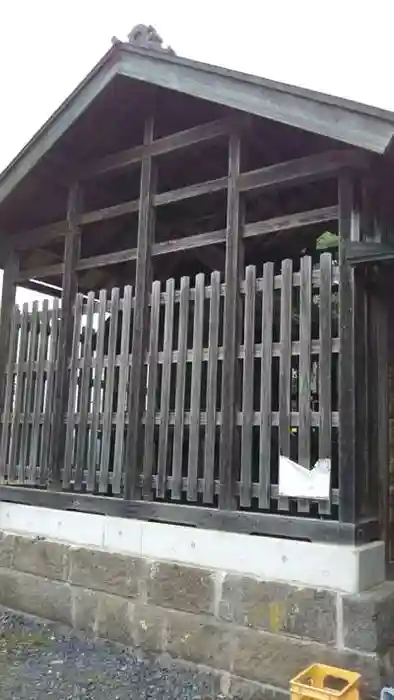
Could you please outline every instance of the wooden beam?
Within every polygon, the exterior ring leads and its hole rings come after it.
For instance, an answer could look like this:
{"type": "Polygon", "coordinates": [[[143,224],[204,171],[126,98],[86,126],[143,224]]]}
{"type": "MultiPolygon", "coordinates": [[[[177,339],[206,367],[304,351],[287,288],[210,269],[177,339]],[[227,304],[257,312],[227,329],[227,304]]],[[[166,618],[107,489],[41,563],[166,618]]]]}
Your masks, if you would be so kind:
{"type": "MultiPolygon", "coordinates": [[[[365,163],[365,156],[361,157],[357,151],[344,151],[337,152],[328,152],[277,164],[239,175],[238,182],[240,191],[278,186],[291,186],[335,175],[350,164],[360,167],[365,163]]],[[[196,184],[175,190],[158,194],[153,199],[155,206],[161,206],[171,203],[227,189],[227,176],[218,179],[196,184]]],[[[46,244],[65,235],[67,228],[67,222],[56,222],[52,225],[12,235],[13,244],[16,250],[24,250],[46,244]]],[[[134,200],[84,214],[78,219],[79,224],[91,223],[137,211],[140,201],[134,200]]]]}
{"type": "Polygon", "coordinates": [[[80,177],[84,179],[101,174],[123,169],[133,164],[141,162],[144,156],[156,156],[161,155],[187,147],[228,134],[233,120],[231,119],[223,119],[196,126],[189,129],[154,140],[150,145],[141,145],[104,157],[89,165],[80,173],[80,177]]]}
{"type": "Polygon", "coordinates": [[[223,336],[224,355],[222,369],[222,385],[221,408],[222,417],[220,437],[220,450],[219,473],[220,483],[219,508],[229,510],[234,509],[234,488],[236,477],[235,470],[239,457],[237,450],[238,443],[237,436],[236,414],[238,408],[237,375],[239,330],[241,259],[243,252],[242,234],[240,216],[240,199],[238,185],[241,155],[241,143],[239,134],[235,132],[230,135],[229,148],[227,211],[225,278],[226,289],[224,307],[223,336]]]}
{"type": "Polygon", "coordinates": [[[81,192],[79,185],[75,183],[69,190],[67,209],[68,232],[65,238],[61,310],[61,317],[58,346],[58,362],[56,376],[53,416],[53,424],[50,443],[49,466],[49,481],[53,488],[59,488],[60,484],[65,438],[64,416],[67,408],[68,394],[68,365],[71,354],[73,331],[73,308],[78,289],[77,270],[77,264],[80,255],[81,235],[81,229],[77,222],[80,218],[80,212],[82,207],[81,192]]]}
{"type": "MultiPolygon", "coordinates": [[[[298,228],[302,228],[324,222],[336,221],[338,217],[338,205],[321,208],[273,218],[263,221],[254,222],[243,226],[243,238],[257,237],[298,228]]],[[[168,255],[172,253],[214,246],[226,242],[226,229],[172,239],[152,244],[152,256],[168,255]]],[[[131,248],[81,259],[77,264],[77,271],[87,270],[121,263],[137,259],[137,248],[131,248]]],[[[31,269],[21,270],[18,276],[18,282],[34,279],[56,276],[63,273],[63,262],[55,265],[31,269]]]]}
{"type": "MultiPolygon", "coordinates": [[[[132,363],[129,389],[128,414],[129,418],[125,448],[124,471],[124,498],[128,500],[138,497],[140,489],[140,471],[142,463],[142,453],[144,439],[142,418],[144,409],[146,369],[144,362],[144,357],[148,339],[147,332],[147,323],[148,303],[152,280],[152,266],[151,262],[152,242],[154,235],[154,219],[153,198],[156,181],[153,162],[148,150],[148,155],[143,157],[141,169],[139,218],[138,227],[138,240],[136,270],[135,304],[134,311],[132,345],[132,363]]],[[[144,132],[144,144],[148,146],[153,142],[154,126],[154,120],[153,116],[146,120],[144,132]]]]}
{"type": "MultiPolygon", "coordinates": [[[[6,263],[4,268],[0,312],[0,415],[3,415],[4,401],[5,379],[5,374],[9,350],[11,323],[13,311],[15,303],[16,286],[19,264],[18,254],[8,245],[7,248],[6,263]]],[[[1,464],[0,466],[0,474],[1,472],[1,464]]]]}
{"type": "Polygon", "coordinates": [[[394,260],[394,246],[377,241],[348,241],[345,248],[346,259],[350,265],[357,265],[369,263],[376,263],[390,261],[394,260]]]}
{"type": "Polygon", "coordinates": [[[350,173],[344,173],[339,181],[339,262],[340,274],[339,297],[339,323],[340,343],[339,368],[339,518],[342,522],[355,523],[357,518],[356,475],[356,386],[355,367],[356,363],[355,348],[356,337],[355,330],[355,273],[348,263],[346,257],[346,244],[350,241],[358,241],[360,237],[360,219],[356,197],[356,185],[354,175],[350,173]]]}

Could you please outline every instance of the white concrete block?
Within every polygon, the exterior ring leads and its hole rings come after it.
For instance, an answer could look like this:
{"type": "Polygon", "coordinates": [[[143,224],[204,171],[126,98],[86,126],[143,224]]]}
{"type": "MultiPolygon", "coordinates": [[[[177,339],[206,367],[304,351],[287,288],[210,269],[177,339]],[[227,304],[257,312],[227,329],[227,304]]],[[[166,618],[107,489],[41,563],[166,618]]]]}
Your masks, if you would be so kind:
{"type": "Polygon", "coordinates": [[[138,556],[141,556],[142,544],[142,532],[144,524],[143,521],[128,519],[113,517],[106,517],[104,520],[104,529],[103,544],[104,548],[116,552],[126,553],[138,556]]]}

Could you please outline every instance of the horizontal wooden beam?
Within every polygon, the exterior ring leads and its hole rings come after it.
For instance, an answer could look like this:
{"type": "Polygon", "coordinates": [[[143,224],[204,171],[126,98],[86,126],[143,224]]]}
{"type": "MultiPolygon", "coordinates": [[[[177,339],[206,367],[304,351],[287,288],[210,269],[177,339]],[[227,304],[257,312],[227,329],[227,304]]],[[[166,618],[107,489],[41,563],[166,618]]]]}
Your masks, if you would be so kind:
{"type": "MultiPolygon", "coordinates": [[[[337,174],[342,169],[351,166],[355,167],[365,165],[365,156],[355,151],[345,151],[325,152],[324,153],[277,164],[241,174],[239,178],[239,186],[241,191],[278,186],[291,186],[337,174]]],[[[227,176],[218,179],[192,185],[175,190],[157,194],[154,199],[155,206],[161,206],[186,199],[204,195],[227,189],[228,180],[227,176]]],[[[67,221],[62,221],[47,226],[16,234],[12,236],[12,241],[16,250],[25,250],[46,244],[65,235],[67,228],[67,221]]],[[[138,211],[139,199],[126,202],[83,214],[80,219],[79,223],[85,225],[138,211]]]]}
{"type": "Polygon", "coordinates": [[[375,241],[347,241],[345,247],[345,255],[349,264],[354,265],[369,263],[376,263],[394,260],[394,245],[389,245],[375,241]]]}
{"type": "MultiPolygon", "coordinates": [[[[266,235],[336,220],[338,215],[338,207],[334,205],[327,207],[301,212],[247,224],[243,228],[243,238],[248,238],[266,235]]],[[[226,230],[219,230],[211,232],[193,235],[152,244],[152,256],[166,255],[176,252],[180,252],[225,243],[226,237],[226,230]]],[[[95,256],[80,260],[77,266],[78,271],[122,263],[136,259],[137,251],[136,247],[95,256]]],[[[19,272],[18,282],[36,278],[53,277],[62,273],[63,269],[63,263],[32,269],[24,269],[19,272]]]]}
{"type": "Polygon", "coordinates": [[[270,187],[299,185],[310,181],[322,179],[338,174],[343,168],[367,166],[368,161],[364,154],[351,150],[341,150],[339,151],[330,151],[285,162],[274,164],[270,166],[245,173],[240,174],[238,181],[239,190],[244,192],[250,190],[270,187]]]}
{"type": "Polygon", "coordinates": [[[352,544],[373,541],[378,535],[378,525],[375,519],[366,520],[356,525],[327,520],[267,513],[253,513],[245,511],[225,511],[212,508],[155,502],[129,501],[118,498],[81,494],[47,491],[24,487],[0,486],[0,501],[11,502],[62,510],[101,514],[111,517],[121,517],[155,521],[208,529],[214,529],[249,534],[283,537],[302,540],[352,544]]]}
{"type": "Polygon", "coordinates": [[[135,163],[139,163],[144,155],[158,156],[208,140],[224,135],[228,134],[233,120],[228,118],[204,124],[154,140],[151,145],[141,145],[106,156],[87,166],[78,176],[84,179],[101,174],[123,169],[135,163]]]}

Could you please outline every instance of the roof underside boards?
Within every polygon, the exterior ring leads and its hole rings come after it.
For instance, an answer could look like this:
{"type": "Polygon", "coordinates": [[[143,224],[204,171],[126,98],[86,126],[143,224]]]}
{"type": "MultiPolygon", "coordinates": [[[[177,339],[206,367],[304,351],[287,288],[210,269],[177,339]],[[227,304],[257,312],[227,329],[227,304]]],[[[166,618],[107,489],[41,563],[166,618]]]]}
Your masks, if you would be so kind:
{"type": "Polygon", "coordinates": [[[346,143],[382,155],[389,147],[394,131],[394,114],[389,112],[262,79],[153,51],[141,50],[126,44],[119,44],[112,48],[0,176],[0,205],[26,176],[46,155],[118,74],[142,82],[179,92],[225,107],[238,110],[346,143]]]}

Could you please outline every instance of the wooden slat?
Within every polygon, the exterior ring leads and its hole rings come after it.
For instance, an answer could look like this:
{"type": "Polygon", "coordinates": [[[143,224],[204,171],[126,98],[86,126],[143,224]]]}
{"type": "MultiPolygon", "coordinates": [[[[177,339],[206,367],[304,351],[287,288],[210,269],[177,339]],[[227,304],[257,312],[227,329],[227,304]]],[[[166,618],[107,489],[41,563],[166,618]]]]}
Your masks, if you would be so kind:
{"type": "MultiPolygon", "coordinates": [[[[300,315],[299,326],[300,348],[299,371],[299,408],[300,424],[298,432],[298,460],[301,465],[307,468],[311,468],[311,344],[311,322],[312,300],[312,282],[311,278],[312,266],[310,256],[305,256],[301,260],[300,274],[301,278],[300,287],[300,315]]],[[[297,506],[299,512],[309,512],[309,502],[305,499],[299,499],[297,506]]]]}
{"type": "Polygon", "coordinates": [[[113,288],[111,294],[111,310],[108,345],[108,368],[106,377],[103,420],[101,452],[99,486],[99,493],[106,493],[108,489],[108,478],[110,449],[112,437],[112,412],[114,396],[115,363],[117,336],[119,303],[119,288],[113,288]]]}
{"type": "Polygon", "coordinates": [[[189,433],[188,472],[187,500],[192,501],[197,501],[197,485],[198,469],[200,450],[200,412],[201,390],[202,362],[203,329],[204,315],[204,290],[205,282],[204,273],[196,275],[195,290],[195,296],[193,326],[193,355],[191,389],[191,419],[189,433]]]}
{"type": "Polygon", "coordinates": [[[207,395],[206,402],[207,424],[205,434],[204,459],[204,484],[203,497],[204,503],[212,503],[214,495],[214,470],[216,431],[217,389],[218,361],[218,351],[220,314],[220,272],[214,271],[211,276],[211,293],[209,315],[209,338],[207,378],[207,395]]]}
{"type": "Polygon", "coordinates": [[[8,480],[11,482],[16,480],[17,476],[16,470],[18,451],[18,442],[20,430],[20,421],[22,404],[24,381],[24,373],[23,368],[26,361],[27,353],[29,313],[29,308],[27,303],[25,303],[22,310],[21,325],[18,353],[18,360],[15,380],[16,384],[15,388],[14,409],[12,422],[10,444],[9,473],[8,480]]]}
{"type": "Polygon", "coordinates": [[[44,414],[40,455],[40,484],[43,485],[47,483],[48,476],[49,456],[49,449],[51,434],[54,389],[55,383],[55,377],[58,354],[59,322],[59,300],[54,298],[52,309],[50,313],[50,336],[49,359],[49,365],[46,374],[46,388],[44,408],[44,414]]]}
{"type": "Polygon", "coordinates": [[[259,508],[267,509],[270,504],[271,452],[271,436],[272,388],[272,352],[273,330],[273,296],[274,268],[273,263],[267,262],[263,267],[262,313],[261,334],[262,353],[261,358],[261,377],[260,402],[261,420],[259,454],[259,508]]]}
{"type": "MultiPolygon", "coordinates": [[[[331,389],[332,345],[332,258],[330,253],[323,253],[320,258],[320,264],[321,278],[319,296],[320,301],[319,316],[319,332],[320,342],[319,365],[319,411],[320,415],[319,436],[319,459],[331,458],[332,445],[331,408],[331,399],[332,393],[331,389]]],[[[331,510],[330,503],[320,502],[319,507],[319,514],[329,514],[331,510]]]]}
{"type": "Polygon", "coordinates": [[[3,416],[0,451],[0,483],[4,483],[7,470],[7,460],[11,427],[10,421],[12,414],[12,402],[15,385],[14,365],[16,358],[20,324],[20,312],[18,307],[14,307],[11,322],[9,346],[9,352],[6,376],[6,382],[4,399],[3,416]]]}
{"type": "Polygon", "coordinates": [[[27,468],[30,460],[31,432],[29,428],[29,423],[27,419],[27,414],[31,412],[33,406],[34,392],[34,382],[33,365],[36,359],[38,336],[38,302],[34,300],[29,320],[29,336],[27,366],[26,373],[22,404],[23,406],[22,410],[24,417],[21,429],[21,437],[20,454],[18,468],[18,480],[20,484],[25,482],[27,468]]]}
{"type": "Polygon", "coordinates": [[[159,326],[160,312],[160,281],[155,281],[152,286],[150,324],[150,337],[149,342],[148,365],[147,404],[146,408],[145,429],[144,454],[143,473],[143,484],[142,489],[144,499],[152,499],[152,477],[155,454],[155,422],[157,395],[158,353],[159,326]]]}
{"type": "MultiPolygon", "coordinates": [[[[5,373],[9,355],[10,334],[13,316],[13,312],[15,303],[16,284],[19,268],[19,260],[17,255],[14,250],[10,249],[6,252],[6,257],[3,275],[0,308],[0,414],[3,413],[3,405],[6,377],[5,373]]],[[[4,248],[8,248],[8,241],[1,240],[2,253],[4,254],[4,248]]],[[[5,431],[8,432],[8,425],[5,431]]]]}
{"type": "Polygon", "coordinates": [[[120,493],[122,476],[124,443],[125,433],[125,419],[127,395],[127,391],[129,380],[129,356],[130,332],[132,309],[132,286],[125,286],[123,300],[121,342],[121,349],[119,375],[119,381],[117,397],[117,405],[116,426],[114,456],[114,470],[112,482],[112,492],[116,494],[120,493]]]}
{"type": "Polygon", "coordinates": [[[241,150],[240,135],[235,132],[230,135],[228,168],[229,176],[227,199],[226,244],[225,292],[223,336],[224,355],[222,369],[222,393],[221,404],[222,421],[220,437],[220,459],[219,468],[221,485],[219,499],[219,508],[224,509],[231,509],[234,505],[234,498],[233,487],[236,480],[236,474],[238,458],[238,436],[236,427],[235,416],[239,399],[238,393],[237,370],[237,354],[239,339],[239,324],[240,298],[239,298],[241,258],[243,250],[240,209],[240,198],[237,184],[240,171],[241,150]]]}
{"type": "Polygon", "coordinates": [[[91,425],[90,436],[88,464],[87,490],[91,492],[95,490],[96,486],[96,466],[98,462],[98,431],[100,416],[102,384],[102,376],[104,352],[105,324],[106,317],[107,295],[106,290],[101,290],[99,295],[98,324],[96,339],[93,391],[92,412],[93,417],[91,425]]]}
{"type": "Polygon", "coordinates": [[[42,312],[40,320],[39,337],[38,363],[36,373],[36,382],[34,396],[33,421],[32,426],[31,445],[28,475],[28,482],[32,484],[36,483],[36,471],[38,463],[38,453],[40,433],[41,432],[40,419],[42,412],[44,383],[45,365],[47,357],[48,341],[48,300],[44,300],[42,307],[42,312]]]}
{"type": "Polygon", "coordinates": [[[173,279],[168,279],[166,286],[165,319],[164,326],[163,357],[163,363],[161,387],[160,417],[158,457],[157,476],[157,498],[164,498],[166,487],[166,478],[168,447],[169,418],[172,357],[173,326],[174,314],[174,300],[175,284],[173,279]]]}
{"type": "Polygon", "coordinates": [[[57,489],[60,485],[60,473],[63,460],[65,428],[64,417],[67,408],[68,388],[68,366],[71,355],[73,338],[73,308],[78,288],[76,268],[80,256],[81,238],[81,230],[77,223],[81,213],[82,201],[82,193],[78,184],[74,184],[69,188],[67,208],[67,225],[64,246],[64,266],[62,282],[61,322],[59,332],[59,350],[54,397],[52,437],[50,444],[49,467],[49,473],[50,483],[57,489]]]}
{"type": "MultiPolygon", "coordinates": [[[[281,273],[282,277],[281,296],[280,327],[280,338],[281,350],[279,376],[279,446],[280,454],[290,457],[290,430],[291,426],[290,415],[291,387],[291,340],[292,318],[292,260],[286,259],[282,261],[281,273]]],[[[278,502],[278,508],[282,510],[288,510],[288,498],[280,498],[278,502]]]]}
{"type": "Polygon", "coordinates": [[[81,294],[77,294],[75,303],[74,318],[74,325],[69,380],[66,435],[64,454],[63,483],[63,488],[69,488],[73,463],[73,457],[75,437],[75,429],[77,405],[78,373],[79,375],[78,363],[80,348],[81,324],[83,298],[81,294]]]}
{"type": "Polygon", "coordinates": [[[87,418],[89,410],[91,385],[92,344],[94,313],[95,299],[95,295],[92,290],[88,295],[86,314],[86,324],[84,328],[84,341],[82,351],[82,366],[80,374],[81,380],[81,396],[79,412],[79,420],[77,437],[74,488],[76,490],[80,490],[82,482],[82,475],[86,460],[88,440],[88,431],[87,418]]]}
{"type": "MultiPolygon", "coordinates": [[[[154,238],[154,211],[152,201],[155,188],[155,168],[149,155],[143,158],[141,168],[138,231],[138,249],[136,265],[135,306],[133,329],[132,356],[128,409],[129,422],[127,432],[125,449],[124,498],[129,499],[139,496],[140,490],[140,481],[139,476],[143,458],[142,454],[144,443],[142,418],[145,407],[146,380],[144,363],[148,340],[147,326],[148,312],[148,299],[151,288],[152,267],[151,262],[152,239],[154,238]]],[[[152,116],[146,120],[144,130],[144,146],[152,144],[154,133],[154,118],[152,116]]]]}
{"type": "Polygon", "coordinates": [[[256,270],[254,266],[246,267],[245,288],[244,331],[243,389],[242,404],[243,421],[242,426],[241,461],[241,480],[240,503],[241,507],[250,507],[251,503],[252,465],[253,412],[254,408],[253,402],[254,396],[254,352],[255,330],[255,305],[256,283],[256,270]]]}
{"type": "Polygon", "coordinates": [[[187,348],[189,305],[189,300],[190,282],[188,277],[182,277],[180,287],[179,313],[178,332],[178,350],[176,374],[175,405],[175,419],[173,449],[172,474],[172,490],[171,494],[172,500],[180,500],[181,496],[181,487],[184,435],[185,382],[187,357],[187,348]]]}

